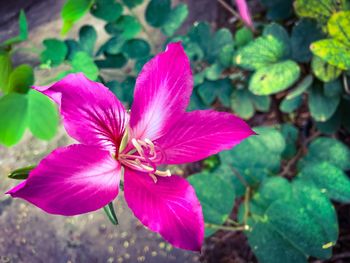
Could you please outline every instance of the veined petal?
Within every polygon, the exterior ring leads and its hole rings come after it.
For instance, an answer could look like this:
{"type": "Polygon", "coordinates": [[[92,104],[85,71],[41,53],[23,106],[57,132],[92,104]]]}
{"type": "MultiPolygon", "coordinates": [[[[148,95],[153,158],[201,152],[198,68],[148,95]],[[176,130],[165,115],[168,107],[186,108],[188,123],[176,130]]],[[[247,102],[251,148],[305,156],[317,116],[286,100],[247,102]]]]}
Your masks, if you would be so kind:
{"type": "Polygon", "coordinates": [[[236,0],[236,4],[240,15],[243,21],[248,27],[253,28],[253,23],[249,9],[248,5],[246,0],[236,0]]]}
{"type": "Polygon", "coordinates": [[[147,138],[153,140],[160,137],[165,134],[167,130],[185,110],[189,102],[193,84],[190,63],[181,44],[182,43],[173,43],[168,45],[166,51],[156,56],[144,66],[136,82],[134,97],[134,101],[131,110],[130,124],[132,131],[132,136],[137,139],[143,139],[147,138]]]}
{"type": "Polygon", "coordinates": [[[53,214],[58,214],[68,216],[86,213],[103,207],[113,200],[117,196],[120,178],[120,164],[114,159],[113,159],[109,152],[94,146],[78,145],[72,145],[64,148],[59,148],[54,151],[39,163],[38,167],[31,172],[28,179],[7,192],[10,196],[24,199],[47,212],[53,214]]]}
{"type": "Polygon", "coordinates": [[[163,238],[176,247],[191,250],[200,251],[204,236],[204,221],[201,206],[191,185],[184,179],[178,176],[174,175],[170,177],[158,177],[156,184],[151,177],[147,174],[128,169],[125,170],[124,192],[127,203],[130,208],[138,219],[146,226],[153,231],[158,232],[163,238]]]}
{"type": "Polygon", "coordinates": [[[70,74],[60,81],[48,87],[33,87],[52,99],[60,106],[60,111],[63,118],[63,123],[69,135],[84,144],[90,145],[101,146],[110,151],[116,151],[119,147],[125,128],[128,122],[128,115],[120,101],[106,87],[99,83],[87,79],[82,73],[77,74],[70,74]]]}
{"type": "Polygon", "coordinates": [[[251,129],[244,121],[230,113],[222,112],[218,112],[211,110],[199,110],[183,114],[181,118],[174,124],[167,134],[154,142],[162,151],[162,164],[178,164],[197,161],[224,150],[229,149],[236,145],[249,136],[255,134],[251,129]]]}

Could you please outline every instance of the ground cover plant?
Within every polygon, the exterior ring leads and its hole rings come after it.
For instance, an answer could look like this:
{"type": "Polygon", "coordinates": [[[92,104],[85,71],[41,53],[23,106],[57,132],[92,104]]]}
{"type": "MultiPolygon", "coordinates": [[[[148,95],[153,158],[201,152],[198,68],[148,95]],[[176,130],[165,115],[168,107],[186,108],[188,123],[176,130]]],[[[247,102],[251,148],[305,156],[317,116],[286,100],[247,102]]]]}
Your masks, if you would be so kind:
{"type": "MultiPolygon", "coordinates": [[[[347,262],[349,249],[350,155],[350,2],[346,0],[291,0],[217,1],[222,22],[211,23],[199,21],[188,27],[181,27],[190,13],[186,3],[167,0],[67,0],[62,9],[62,35],[44,39],[36,70],[56,71],[47,82],[29,89],[35,83],[32,66],[21,65],[13,69],[11,57],[18,41],[26,41],[27,32],[24,12],[19,16],[20,35],[1,44],[0,69],[0,87],[3,95],[0,99],[0,143],[8,147],[19,142],[27,126],[35,137],[50,140],[55,134],[59,116],[53,102],[47,96],[57,103],[67,134],[84,144],[55,151],[40,163],[13,171],[8,177],[24,181],[8,192],[14,197],[21,197],[50,213],[68,215],[79,214],[103,208],[112,224],[119,224],[113,202],[117,194],[119,179],[106,179],[113,190],[104,190],[103,194],[67,177],[73,164],[61,162],[62,172],[45,182],[41,176],[60,166],[59,155],[78,161],[73,152],[84,146],[86,164],[100,164],[102,159],[108,169],[125,170],[120,186],[130,207],[143,224],[158,232],[173,245],[185,249],[202,251],[202,259],[211,262],[230,262],[235,259],[270,263],[287,262],[347,262]],[[82,25],[76,38],[67,38],[66,34],[85,16],[93,16],[103,22],[107,39],[98,45],[100,33],[93,25],[82,25]],[[47,196],[37,189],[66,185],[61,195],[47,196]],[[89,158],[92,145],[104,146],[114,157],[103,158],[105,151],[89,158]],[[175,200],[171,200],[165,179],[170,179],[177,190],[175,200]],[[79,125],[99,130],[99,134],[82,134],[79,125]],[[177,165],[189,162],[180,168],[158,169],[163,164],[177,165]],[[101,93],[83,94],[92,86],[100,87],[101,93]],[[162,184],[161,198],[153,196],[157,185],[162,184]],[[148,181],[138,180],[138,172],[146,172],[148,181]],[[183,177],[171,175],[172,169],[181,169],[183,177]],[[86,208],[79,194],[89,197],[86,208]],[[126,128],[130,114],[124,108],[131,108],[130,117],[131,129],[126,128]],[[185,110],[197,118],[181,117],[185,110]],[[131,198],[130,189],[141,199],[131,198]],[[120,117],[110,119],[108,111],[120,117]],[[149,213],[158,205],[158,213],[149,213]],[[46,114],[37,113],[44,106],[46,114]],[[78,108],[88,100],[89,106],[78,108]],[[172,228],[175,233],[168,232],[165,226],[172,228]],[[170,208],[172,216],[163,212],[170,208]],[[71,206],[65,203],[75,199],[71,206]],[[114,95],[122,102],[114,101],[114,95]],[[202,248],[203,234],[206,238],[202,248]]],[[[91,165],[87,171],[76,169],[76,174],[94,175],[91,165]]]]}

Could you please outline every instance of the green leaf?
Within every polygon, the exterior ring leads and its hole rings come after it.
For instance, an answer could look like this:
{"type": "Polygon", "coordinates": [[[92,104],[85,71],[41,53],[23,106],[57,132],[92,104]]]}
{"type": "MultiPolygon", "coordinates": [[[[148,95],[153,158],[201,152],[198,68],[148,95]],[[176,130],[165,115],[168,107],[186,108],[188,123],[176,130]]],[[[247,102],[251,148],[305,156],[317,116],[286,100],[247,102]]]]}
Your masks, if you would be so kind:
{"type": "Polygon", "coordinates": [[[327,24],[328,33],[335,39],[347,45],[348,46],[350,46],[350,11],[344,11],[333,14],[332,16],[329,20],[327,24]]]}
{"type": "Polygon", "coordinates": [[[299,134],[299,132],[297,128],[293,125],[288,123],[285,123],[281,125],[281,129],[280,129],[282,134],[285,139],[286,145],[286,147],[283,153],[282,154],[283,158],[289,159],[290,158],[294,157],[297,152],[297,150],[296,145],[299,134]]]}
{"type": "Polygon", "coordinates": [[[0,143],[8,147],[13,145],[17,143],[22,137],[26,128],[27,124],[27,96],[23,94],[11,93],[0,98],[0,143]]]}
{"type": "Polygon", "coordinates": [[[83,17],[90,8],[93,2],[93,0],[67,0],[64,5],[61,12],[61,16],[63,20],[63,26],[61,32],[61,34],[66,34],[79,19],[83,17]]]}
{"type": "Polygon", "coordinates": [[[284,263],[307,263],[307,257],[298,249],[292,244],[286,240],[284,236],[274,229],[270,222],[266,220],[262,220],[251,223],[251,232],[247,232],[248,240],[249,244],[257,258],[260,263],[280,263],[282,258],[284,263]]]}
{"type": "MultiPolygon", "coordinates": [[[[303,209],[301,205],[296,202],[286,202],[282,200],[278,200],[269,207],[266,212],[270,225],[273,226],[274,230],[281,234],[295,249],[299,250],[305,255],[310,255],[319,258],[325,259],[329,258],[331,254],[330,251],[322,248],[326,244],[334,241],[326,236],[322,227],[305,209],[303,209]]],[[[318,204],[315,199],[314,203],[318,204]]],[[[312,204],[312,200],[308,200],[312,204]]],[[[319,194],[322,194],[318,191],[319,194]]]]}
{"type": "Polygon", "coordinates": [[[143,0],[122,0],[123,3],[129,8],[133,8],[143,3],[143,0]]]}
{"type": "Polygon", "coordinates": [[[11,72],[13,68],[10,54],[6,52],[2,53],[0,51],[0,91],[2,91],[4,92],[7,88],[8,83],[11,72]]]}
{"type": "Polygon", "coordinates": [[[120,53],[125,42],[125,39],[122,38],[121,35],[119,35],[109,39],[106,43],[103,44],[97,52],[96,56],[98,56],[105,52],[112,55],[116,55],[120,53]]]}
{"type": "Polygon", "coordinates": [[[230,105],[230,98],[232,91],[232,87],[231,83],[229,79],[222,79],[214,81],[205,80],[202,84],[198,86],[198,93],[200,97],[205,104],[209,106],[210,105],[214,102],[216,98],[219,98],[220,102],[225,106],[229,107],[230,105]]]}
{"type": "Polygon", "coordinates": [[[92,6],[90,11],[92,15],[96,17],[105,21],[110,22],[114,21],[120,17],[123,12],[123,8],[121,4],[113,0],[94,0],[94,4],[92,6]]]}
{"type": "Polygon", "coordinates": [[[230,44],[223,46],[219,53],[218,58],[218,62],[224,67],[230,67],[232,63],[232,58],[234,54],[234,46],[233,44],[230,44]]]}
{"type": "Polygon", "coordinates": [[[5,89],[5,93],[10,93],[14,92],[21,93],[26,93],[30,87],[34,84],[34,74],[33,69],[30,65],[24,64],[22,64],[15,68],[11,73],[9,77],[8,86],[6,90],[5,89]]]}
{"type": "Polygon", "coordinates": [[[213,63],[215,59],[217,59],[220,53],[225,46],[229,45],[234,46],[233,39],[231,32],[227,29],[223,28],[216,31],[210,44],[210,51],[211,52],[207,53],[206,58],[209,63],[213,63]]]}
{"type": "Polygon", "coordinates": [[[306,17],[315,19],[322,23],[326,23],[331,15],[336,12],[343,9],[345,6],[346,0],[335,1],[331,0],[296,0],[294,4],[294,7],[297,14],[302,17],[306,17]]]}
{"type": "Polygon", "coordinates": [[[283,53],[283,57],[289,57],[291,53],[291,49],[290,40],[288,33],[282,26],[276,23],[272,23],[270,24],[264,28],[263,34],[264,36],[268,36],[270,35],[277,39],[278,40],[283,43],[284,50],[283,53]]]}
{"type": "Polygon", "coordinates": [[[278,63],[262,68],[255,72],[251,79],[249,84],[249,88],[252,93],[256,95],[268,95],[277,93],[284,90],[288,88],[295,83],[298,79],[300,75],[300,69],[298,65],[294,61],[288,60],[283,62],[278,63]]]}
{"type": "Polygon", "coordinates": [[[162,26],[162,32],[167,36],[172,36],[180,27],[186,19],[188,15],[188,8],[186,4],[182,3],[178,4],[175,8],[171,10],[167,19],[163,25],[162,26]]]}
{"type": "Polygon", "coordinates": [[[294,89],[290,91],[286,97],[287,100],[290,100],[300,96],[301,95],[310,87],[313,82],[313,77],[312,75],[308,75],[299,83],[298,83],[294,89]]]}
{"type": "Polygon", "coordinates": [[[246,69],[255,70],[260,69],[275,63],[279,61],[283,56],[285,48],[283,43],[271,35],[260,37],[238,50],[234,58],[234,63],[239,66],[246,69]]]}
{"type": "Polygon", "coordinates": [[[100,69],[105,68],[122,68],[127,62],[127,61],[126,57],[122,54],[113,55],[105,54],[105,59],[101,60],[96,60],[95,63],[100,69]]]}
{"type": "Polygon", "coordinates": [[[27,120],[28,126],[33,135],[40,139],[49,140],[53,138],[56,134],[59,121],[59,118],[56,106],[48,97],[35,90],[31,89],[28,93],[28,111],[27,120]]]}
{"type": "Polygon", "coordinates": [[[114,209],[113,202],[110,202],[108,205],[103,208],[107,216],[113,225],[118,225],[119,223],[114,209]]]}
{"type": "Polygon", "coordinates": [[[106,24],[105,28],[106,32],[113,35],[117,35],[126,40],[132,39],[140,33],[142,29],[142,27],[138,20],[134,17],[129,15],[123,15],[116,21],[106,24]]]}
{"type": "Polygon", "coordinates": [[[258,135],[250,137],[242,142],[230,151],[222,151],[219,155],[221,162],[233,169],[240,175],[235,177],[236,195],[241,196],[244,192],[245,187],[242,183],[242,178],[249,185],[253,187],[259,185],[262,180],[269,175],[278,172],[280,168],[281,155],[286,146],[285,141],[281,133],[272,127],[259,127],[254,129],[258,135]]]}
{"type": "Polygon", "coordinates": [[[335,112],[338,106],[340,101],[340,96],[328,97],[324,94],[324,90],[320,83],[316,83],[309,92],[308,103],[309,108],[311,115],[316,121],[320,121],[323,122],[329,119],[335,112]]]}
{"type": "Polygon", "coordinates": [[[223,70],[222,66],[219,64],[216,63],[211,65],[205,69],[205,77],[209,80],[210,80],[214,81],[219,79],[223,70]]]}
{"type": "Polygon", "coordinates": [[[21,10],[19,16],[19,33],[18,35],[7,40],[3,42],[0,46],[7,46],[11,45],[24,41],[28,39],[28,27],[27,20],[25,14],[23,10],[21,10]]]}
{"type": "Polygon", "coordinates": [[[154,27],[159,27],[163,26],[166,22],[171,12],[171,1],[169,0],[151,0],[147,6],[145,13],[145,18],[148,24],[154,27]]]}
{"type": "Polygon", "coordinates": [[[343,170],[350,170],[350,149],[344,144],[336,139],[324,137],[320,137],[312,141],[308,149],[307,155],[300,161],[299,166],[304,167],[311,163],[319,163],[324,161],[329,163],[343,170]]]}
{"type": "Polygon", "coordinates": [[[324,84],[324,92],[325,96],[329,97],[340,96],[342,95],[343,91],[343,86],[341,81],[339,80],[341,79],[336,79],[336,80],[325,83],[324,84]]]}
{"type": "Polygon", "coordinates": [[[11,173],[7,176],[11,179],[22,180],[27,179],[27,176],[28,178],[30,172],[35,168],[36,168],[35,164],[34,166],[31,166],[20,168],[10,172],[11,173]]]}
{"type": "Polygon", "coordinates": [[[282,112],[287,113],[291,113],[301,106],[301,105],[303,101],[302,96],[299,96],[295,97],[291,98],[293,99],[289,99],[286,97],[283,99],[279,107],[282,112]]]}
{"type": "Polygon", "coordinates": [[[315,21],[310,19],[303,19],[296,23],[292,30],[291,37],[292,56],[296,61],[304,63],[310,61],[312,57],[312,52],[311,54],[310,47],[311,43],[312,43],[325,37],[321,29],[315,21]]]}
{"type": "Polygon", "coordinates": [[[312,163],[304,167],[298,175],[301,179],[306,180],[310,180],[318,188],[330,198],[336,201],[343,202],[350,202],[350,180],[348,176],[339,168],[327,162],[322,162],[318,163],[312,163]]]}
{"type": "Polygon", "coordinates": [[[293,14],[293,7],[292,9],[293,0],[261,0],[261,3],[268,9],[267,16],[269,19],[274,20],[280,20],[288,18],[293,14]]]}
{"type": "Polygon", "coordinates": [[[271,103],[271,99],[270,96],[257,96],[249,92],[251,99],[256,110],[263,112],[268,112],[270,108],[271,103]]]}
{"type": "Polygon", "coordinates": [[[93,26],[87,25],[86,25],[82,27],[81,28],[79,32],[79,41],[81,49],[86,52],[90,55],[92,56],[94,53],[94,48],[96,43],[97,37],[97,33],[93,26]]]}
{"type": "MultiPolygon", "coordinates": [[[[340,105],[337,109],[337,110],[327,121],[323,122],[316,122],[316,126],[318,130],[322,133],[327,134],[334,134],[340,127],[342,123],[342,110],[340,105]]],[[[347,116],[349,115],[345,115],[343,116],[347,116]]]]}
{"type": "Polygon", "coordinates": [[[312,53],[319,57],[323,60],[334,66],[344,70],[350,69],[350,47],[345,45],[337,40],[335,39],[324,39],[313,43],[310,47],[312,53]]]}
{"type": "Polygon", "coordinates": [[[231,107],[234,113],[238,115],[240,117],[244,119],[249,119],[253,116],[255,112],[253,104],[249,93],[246,89],[241,89],[243,90],[236,90],[232,93],[231,102],[231,107]]]}
{"type": "Polygon", "coordinates": [[[234,41],[235,39],[235,45],[240,48],[246,45],[254,39],[254,37],[253,33],[251,29],[246,27],[241,27],[243,28],[238,29],[235,34],[234,41]]]}
{"type": "Polygon", "coordinates": [[[124,43],[123,48],[122,46],[122,51],[127,54],[129,58],[135,59],[142,58],[147,56],[150,54],[151,48],[147,41],[146,41],[142,39],[131,39],[124,43]]]}
{"type": "Polygon", "coordinates": [[[314,56],[311,64],[312,70],[315,76],[319,79],[324,82],[329,82],[334,80],[338,78],[343,70],[329,64],[328,63],[317,56],[314,56]]]}
{"type": "Polygon", "coordinates": [[[80,72],[84,73],[86,77],[92,80],[96,80],[98,76],[99,72],[98,68],[91,57],[85,52],[80,51],[80,52],[75,53],[75,54],[71,62],[72,68],[74,72],[80,72]]]}
{"type": "MultiPolygon", "coordinates": [[[[227,178],[223,173],[216,172],[212,173],[206,172],[202,172],[188,177],[188,180],[194,188],[196,192],[198,198],[202,206],[205,223],[220,225],[226,221],[230,214],[233,208],[235,199],[235,189],[232,181],[227,178]],[[217,189],[222,189],[218,192],[217,189]]],[[[205,231],[206,236],[211,235],[214,231],[207,227],[205,231]]]]}
{"type": "Polygon", "coordinates": [[[113,81],[106,83],[106,85],[118,98],[119,99],[130,106],[133,99],[133,95],[135,83],[136,79],[133,77],[128,77],[121,83],[116,82],[118,81],[113,81]]]}
{"type": "Polygon", "coordinates": [[[45,48],[40,55],[40,59],[42,64],[47,64],[51,66],[57,66],[61,64],[65,59],[68,52],[68,50],[67,46],[64,42],[57,39],[46,39],[42,42],[45,47],[45,48]]]}
{"type": "Polygon", "coordinates": [[[75,40],[71,39],[68,39],[64,41],[67,47],[67,54],[66,59],[70,61],[72,60],[76,52],[83,51],[80,45],[80,43],[75,40]]]}

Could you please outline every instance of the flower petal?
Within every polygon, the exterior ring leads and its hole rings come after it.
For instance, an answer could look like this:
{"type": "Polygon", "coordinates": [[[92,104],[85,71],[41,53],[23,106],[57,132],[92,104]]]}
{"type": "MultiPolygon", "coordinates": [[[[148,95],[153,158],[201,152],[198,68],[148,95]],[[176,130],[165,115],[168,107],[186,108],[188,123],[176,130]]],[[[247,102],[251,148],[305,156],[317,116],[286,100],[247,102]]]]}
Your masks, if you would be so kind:
{"type": "Polygon", "coordinates": [[[109,152],[93,146],[79,145],[73,145],[63,148],[59,148],[54,151],[39,163],[38,167],[31,172],[28,179],[7,192],[13,197],[23,198],[38,207],[49,213],[69,216],[74,215],[81,214],[96,210],[106,205],[110,202],[117,196],[120,177],[120,164],[114,159],[113,159],[109,152]]]}
{"type": "Polygon", "coordinates": [[[171,129],[167,134],[155,142],[161,150],[162,157],[160,163],[165,164],[179,164],[197,161],[224,150],[229,149],[236,145],[249,136],[255,134],[245,122],[232,114],[224,112],[218,112],[211,110],[199,110],[184,114],[171,129]]]}
{"type": "Polygon", "coordinates": [[[124,194],[128,205],[138,219],[151,230],[157,232],[170,243],[176,247],[191,250],[200,251],[204,236],[204,221],[201,206],[191,185],[184,179],[178,176],[174,175],[170,177],[158,177],[156,184],[151,177],[147,174],[128,169],[125,170],[124,194]]]}
{"type": "Polygon", "coordinates": [[[236,0],[236,3],[239,13],[240,16],[243,21],[248,27],[253,28],[253,23],[249,9],[248,5],[246,0],[236,0]]]}
{"type": "Polygon", "coordinates": [[[105,87],[102,84],[88,80],[82,73],[78,74],[70,74],[60,81],[48,87],[33,87],[52,99],[60,106],[60,111],[63,118],[63,123],[69,135],[84,144],[91,145],[101,146],[110,151],[116,151],[119,147],[125,128],[128,122],[128,115],[120,101],[105,87]]]}
{"type": "Polygon", "coordinates": [[[146,63],[137,79],[134,95],[134,101],[131,110],[130,125],[132,129],[133,137],[137,139],[143,139],[147,138],[153,140],[162,136],[167,130],[185,110],[189,102],[193,84],[191,70],[189,61],[185,53],[181,43],[173,43],[168,45],[166,51],[158,55],[147,63],[146,63]]]}

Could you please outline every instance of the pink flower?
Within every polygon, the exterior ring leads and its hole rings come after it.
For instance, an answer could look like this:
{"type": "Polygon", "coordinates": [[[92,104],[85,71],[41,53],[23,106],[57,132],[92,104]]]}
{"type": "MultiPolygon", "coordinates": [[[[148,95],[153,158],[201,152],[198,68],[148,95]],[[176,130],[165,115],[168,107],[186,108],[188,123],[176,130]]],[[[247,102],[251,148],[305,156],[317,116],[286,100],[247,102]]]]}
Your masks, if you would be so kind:
{"type": "Polygon", "coordinates": [[[253,28],[253,23],[249,9],[248,5],[247,4],[246,0],[236,0],[236,4],[240,15],[243,21],[248,27],[253,28]]]}
{"type": "Polygon", "coordinates": [[[200,250],[203,241],[204,229],[202,209],[194,190],[188,182],[179,176],[170,174],[169,170],[163,171],[156,167],[168,164],[178,164],[200,160],[225,149],[229,149],[253,133],[246,123],[229,113],[217,112],[212,110],[185,112],[192,90],[192,78],[189,61],[180,43],[169,44],[166,51],[158,55],[145,65],[137,80],[130,116],[118,99],[102,84],[90,81],[81,74],[72,74],[49,87],[34,87],[55,101],[59,106],[65,128],[68,134],[81,143],[57,149],[40,162],[27,179],[8,192],[13,197],[22,198],[49,213],[70,216],[89,212],[102,208],[117,197],[122,170],[124,170],[124,190],[126,202],[137,218],[150,229],[159,233],[174,246],[191,250],[200,250]]]}

